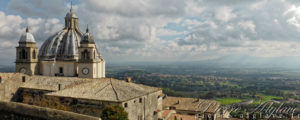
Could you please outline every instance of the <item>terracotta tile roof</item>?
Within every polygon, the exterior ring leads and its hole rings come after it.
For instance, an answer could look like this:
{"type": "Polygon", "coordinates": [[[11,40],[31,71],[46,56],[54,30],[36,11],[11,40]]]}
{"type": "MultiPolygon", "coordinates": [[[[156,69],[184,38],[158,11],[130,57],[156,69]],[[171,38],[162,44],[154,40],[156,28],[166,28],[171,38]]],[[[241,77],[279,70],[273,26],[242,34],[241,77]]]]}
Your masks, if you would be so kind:
{"type": "Polygon", "coordinates": [[[167,119],[165,118],[172,116],[170,115],[177,112],[173,110],[163,110],[162,113],[162,118],[167,119]]]}
{"type": "Polygon", "coordinates": [[[198,112],[205,112],[212,113],[216,112],[219,108],[220,107],[220,103],[216,101],[212,100],[207,100],[191,98],[175,97],[171,97],[167,96],[169,97],[165,97],[165,99],[163,99],[163,107],[164,109],[168,109],[169,107],[173,107],[177,110],[193,111],[198,112]]]}
{"type": "MultiPolygon", "coordinates": [[[[193,115],[186,115],[176,114],[172,114],[170,118],[167,120],[175,120],[175,118],[176,116],[177,120],[196,120],[195,116],[193,115]]],[[[197,120],[199,120],[198,118],[197,120]]]]}
{"type": "Polygon", "coordinates": [[[46,95],[55,96],[69,97],[86,99],[90,99],[106,101],[113,101],[118,102],[127,101],[132,99],[138,97],[151,93],[161,90],[161,89],[154,87],[146,86],[144,85],[127,82],[115,79],[107,78],[103,78],[101,79],[95,79],[91,82],[89,82],[78,85],[59,91],[46,94],[46,95]]]}

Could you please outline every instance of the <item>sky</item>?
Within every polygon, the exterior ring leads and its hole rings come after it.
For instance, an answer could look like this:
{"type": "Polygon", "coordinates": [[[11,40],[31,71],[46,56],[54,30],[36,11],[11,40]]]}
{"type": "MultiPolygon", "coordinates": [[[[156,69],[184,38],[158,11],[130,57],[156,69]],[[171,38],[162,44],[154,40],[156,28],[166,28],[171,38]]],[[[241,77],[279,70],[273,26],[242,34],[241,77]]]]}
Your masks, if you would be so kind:
{"type": "MultiPolygon", "coordinates": [[[[130,62],[139,61],[164,62],[212,60],[226,58],[226,60],[234,60],[259,59],[287,59],[291,58],[295,61],[300,60],[300,1],[294,0],[189,0],[73,0],[73,10],[79,18],[79,26],[81,31],[85,31],[87,24],[103,57],[109,62],[130,62]]],[[[38,48],[49,37],[62,29],[64,24],[64,17],[69,10],[71,0],[0,0],[0,65],[6,64],[13,65],[15,60],[15,48],[18,44],[20,37],[25,31],[26,26],[29,26],[31,32],[36,39],[38,48]]]]}

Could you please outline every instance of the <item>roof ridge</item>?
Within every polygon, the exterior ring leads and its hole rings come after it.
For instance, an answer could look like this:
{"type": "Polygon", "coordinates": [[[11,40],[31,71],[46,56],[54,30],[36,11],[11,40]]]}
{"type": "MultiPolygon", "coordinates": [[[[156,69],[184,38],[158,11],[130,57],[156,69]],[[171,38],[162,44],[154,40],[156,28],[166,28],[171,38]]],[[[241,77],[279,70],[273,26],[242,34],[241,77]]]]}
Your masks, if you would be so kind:
{"type": "Polygon", "coordinates": [[[212,103],[208,103],[210,104],[202,111],[205,112],[210,108],[210,107],[212,103]]]}
{"type": "Polygon", "coordinates": [[[114,92],[116,95],[117,100],[119,100],[119,97],[112,83],[112,79],[110,79],[110,83],[114,92]]]}
{"type": "Polygon", "coordinates": [[[95,95],[101,91],[108,86],[110,85],[108,84],[105,86],[101,89],[99,89],[96,93],[95,91],[95,95]]]}
{"type": "Polygon", "coordinates": [[[196,110],[197,112],[200,108],[200,105],[205,101],[201,102],[203,101],[199,101],[198,105],[196,106],[196,110]]]}
{"type": "MultiPolygon", "coordinates": [[[[203,108],[204,106],[203,107],[204,103],[210,102],[206,100],[202,100],[204,101],[200,103],[198,107],[200,110],[202,106],[203,108]]],[[[201,111],[204,112],[206,111],[201,111]]]]}

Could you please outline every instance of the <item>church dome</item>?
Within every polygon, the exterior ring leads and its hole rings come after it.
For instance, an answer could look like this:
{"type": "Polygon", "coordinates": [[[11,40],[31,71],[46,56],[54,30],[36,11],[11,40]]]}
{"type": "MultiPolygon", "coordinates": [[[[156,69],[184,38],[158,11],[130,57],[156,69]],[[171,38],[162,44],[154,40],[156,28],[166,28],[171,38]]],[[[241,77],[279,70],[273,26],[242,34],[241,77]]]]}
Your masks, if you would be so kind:
{"type": "Polygon", "coordinates": [[[60,60],[58,59],[64,60],[69,59],[74,60],[78,59],[78,48],[80,45],[82,34],[81,32],[74,29],[65,29],[60,31],[46,40],[42,45],[39,51],[39,58],[42,60],[55,60],[53,59],[60,60]]]}
{"type": "Polygon", "coordinates": [[[34,43],[35,41],[34,36],[30,33],[29,32],[28,26],[26,29],[26,33],[22,34],[21,38],[20,38],[19,42],[30,42],[34,43]]]}
{"type": "Polygon", "coordinates": [[[65,18],[65,25],[64,29],[58,32],[47,39],[42,45],[39,51],[39,59],[42,60],[73,60],[77,61],[78,59],[78,47],[80,46],[80,42],[83,36],[83,33],[79,30],[78,25],[78,20],[77,16],[73,12],[71,7],[69,14],[68,12],[65,18]]]}

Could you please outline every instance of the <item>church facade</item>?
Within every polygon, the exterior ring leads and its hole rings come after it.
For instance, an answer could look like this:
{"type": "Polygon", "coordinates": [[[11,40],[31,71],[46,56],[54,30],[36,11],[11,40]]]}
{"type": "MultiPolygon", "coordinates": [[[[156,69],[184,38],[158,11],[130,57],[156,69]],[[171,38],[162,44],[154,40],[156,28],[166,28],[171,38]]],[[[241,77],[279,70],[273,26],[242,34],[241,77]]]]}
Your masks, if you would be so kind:
{"type": "Polygon", "coordinates": [[[16,66],[15,68],[16,72],[24,73],[30,75],[57,76],[77,77],[86,78],[105,78],[105,61],[102,57],[95,43],[93,36],[89,32],[88,27],[85,34],[81,32],[78,26],[78,18],[71,8],[69,12],[65,15],[65,26],[62,30],[51,36],[44,42],[38,51],[36,46],[36,42],[33,35],[29,31],[28,26],[25,33],[21,36],[19,41],[19,45],[16,49],[16,60],[15,62],[16,66]]]}

